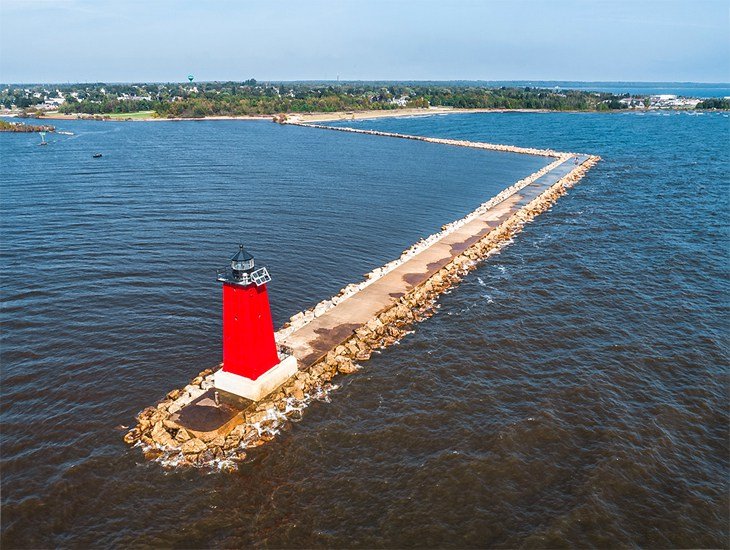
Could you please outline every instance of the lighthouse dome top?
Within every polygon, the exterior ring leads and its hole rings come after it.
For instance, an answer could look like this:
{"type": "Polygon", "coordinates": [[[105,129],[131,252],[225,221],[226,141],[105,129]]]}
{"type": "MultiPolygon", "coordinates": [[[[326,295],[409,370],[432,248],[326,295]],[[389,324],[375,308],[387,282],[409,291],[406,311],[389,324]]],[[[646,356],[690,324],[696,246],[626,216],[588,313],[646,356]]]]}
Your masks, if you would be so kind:
{"type": "Polygon", "coordinates": [[[239,245],[239,250],[231,259],[231,266],[234,271],[247,271],[253,269],[254,265],[254,258],[249,252],[244,249],[242,244],[239,245]]]}
{"type": "Polygon", "coordinates": [[[245,250],[241,244],[238,251],[230,260],[230,266],[217,271],[217,280],[225,283],[246,286],[254,284],[257,286],[262,286],[272,280],[265,266],[254,270],[254,256],[245,250]]]}

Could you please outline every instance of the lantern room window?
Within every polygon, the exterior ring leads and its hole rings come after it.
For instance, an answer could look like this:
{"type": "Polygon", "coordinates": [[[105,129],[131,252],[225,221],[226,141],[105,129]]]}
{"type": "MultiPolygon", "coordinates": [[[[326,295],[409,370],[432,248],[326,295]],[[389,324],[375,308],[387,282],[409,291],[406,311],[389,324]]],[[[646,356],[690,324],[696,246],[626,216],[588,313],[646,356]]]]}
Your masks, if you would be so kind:
{"type": "Polygon", "coordinates": [[[244,249],[242,243],[239,247],[239,251],[231,259],[231,267],[234,274],[241,275],[244,273],[248,273],[252,271],[254,267],[254,257],[244,249]]]}
{"type": "Polygon", "coordinates": [[[253,269],[254,265],[254,261],[252,258],[251,260],[237,261],[232,261],[231,264],[232,269],[240,271],[247,271],[253,269]]]}

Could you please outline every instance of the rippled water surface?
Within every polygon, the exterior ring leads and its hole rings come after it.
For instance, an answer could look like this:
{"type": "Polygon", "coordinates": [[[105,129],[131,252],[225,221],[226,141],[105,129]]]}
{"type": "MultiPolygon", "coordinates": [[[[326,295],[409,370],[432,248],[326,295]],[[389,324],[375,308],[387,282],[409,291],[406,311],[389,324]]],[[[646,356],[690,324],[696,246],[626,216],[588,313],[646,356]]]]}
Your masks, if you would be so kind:
{"type": "Polygon", "coordinates": [[[1,134],[2,358],[2,547],[103,546],[567,546],[726,547],[728,538],[728,226],[729,120],[725,114],[666,114],[478,114],[354,122],[358,127],[597,153],[605,159],[574,189],[439,302],[440,310],[399,344],[373,357],[357,375],[339,378],[330,403],[316,403],[271,444],[255,450],[237,473],[165,472],[125,446],[114,426],[131,423],[134,413],[220,359],[220,295],[213,274],[242,238],[273,274],[272,303],[276,323],[326,297],[547,162],[541,159],[375,137],[240,121],[123,123],[72,121],[57,124],[75,136],[53,136],[49,147],[37,147],[38,136],[1,134]]]}

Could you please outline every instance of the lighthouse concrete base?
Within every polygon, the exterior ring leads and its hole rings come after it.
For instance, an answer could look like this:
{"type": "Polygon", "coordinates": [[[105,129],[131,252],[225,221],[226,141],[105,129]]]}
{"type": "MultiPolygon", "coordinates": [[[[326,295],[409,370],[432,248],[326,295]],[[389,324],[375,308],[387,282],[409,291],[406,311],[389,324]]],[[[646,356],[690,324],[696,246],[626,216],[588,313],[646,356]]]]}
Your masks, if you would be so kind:
{"type": "Polygon", "coordinates": [[[297,359],[293,356],[286,356],[282,361],[254,380],[219,369],[214,374],[214,385],[216,389],[236,395],[252,401],[259,401],[275,390],[290,378],[297,373],[298,369],[297,359]]]}

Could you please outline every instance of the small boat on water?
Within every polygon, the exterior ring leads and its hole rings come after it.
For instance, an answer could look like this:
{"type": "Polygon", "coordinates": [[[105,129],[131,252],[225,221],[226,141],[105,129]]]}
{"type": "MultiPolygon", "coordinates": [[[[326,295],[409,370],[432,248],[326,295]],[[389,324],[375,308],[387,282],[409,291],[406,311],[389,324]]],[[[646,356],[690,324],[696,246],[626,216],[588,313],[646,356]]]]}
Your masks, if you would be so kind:
{"type": "Polygon", "coordinates": [[[93,158],[101,158],[103,155],[100,153],[95,153],[93,156],[93,158]]]}

